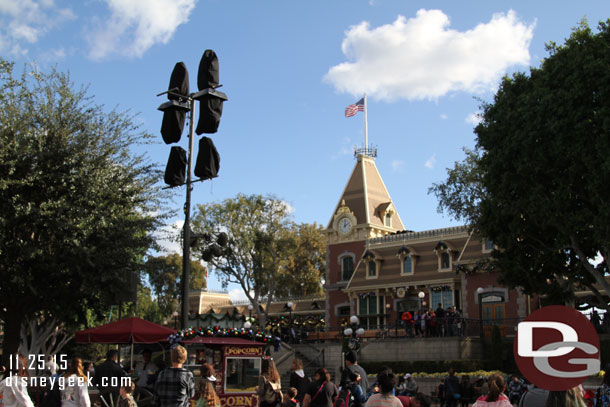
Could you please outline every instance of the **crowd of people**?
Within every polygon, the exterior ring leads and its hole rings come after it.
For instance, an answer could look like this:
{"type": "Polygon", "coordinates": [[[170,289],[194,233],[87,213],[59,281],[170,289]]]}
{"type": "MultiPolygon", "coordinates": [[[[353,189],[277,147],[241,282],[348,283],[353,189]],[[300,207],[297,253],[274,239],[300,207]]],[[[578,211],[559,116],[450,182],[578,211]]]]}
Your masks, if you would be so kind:
{"type": "MultiPolygon", "coordinates": [[[[122,407],[139,407],[133,395],[136,386],[150,390],[154,396],[152,407],[189,407],[194,399],[197,407],[221,407],[220,399],[215,390],[214,367],[207,363],[202,366],[202,378],[196,388],[193,373],[184,367],[188,354],[184,347],[178,346],[171,350],[171,367],[161,368],[151,362],[151,352],[144,350],[142,362],[137,363],[133,372],[126,372],[117,361],[117,351],[108,351],[107,360],[97,366],[87,365],[79,358],[73,358],[62,373],[54,362],[49,361],[47,374],[63,384],[47,390],[37,405],[41,407],[92,407],[87,385],[89,380],[101,390],[99,395],[119,402],[106,402],[105,406],[122,407]],[[134,380],[112,380],[126,377],[134,380]],[[114,383],[107,386],[101,383],[114,383]]],[[[261,372],[255,390],[260,407],[431,407],[432,399],[421,392],[415,379],[409,373],[398,377],[389,367],[379,370],[374,382],[370,384],[368,374],[358,363],[356,352],[346,353],[345,366],[338,381],[333,382],[329,371],[322,367],[317,369],[311,379],[306,376],[301,359],[293,359],[289,387],[283,392],[279,373],[273,360],[267,357],[261,360],[261,372]]],[[[467,374],[459,378],[452,367],[437,385],[433,395],[441,407],[556,407],[610,407],[610,371],[604,377],[602,385],[595,391],[584,391],[581,386],[565,391],[548,391],[532,385],[514,375],[507,379],[495,373],[486,378],[480,376],[473,382],[467,374]]],[[[0,406],[5,407],[35,407],[25,384],[29,376],[25,357],[19,355],[19,361],[0,382],[0,406]]]]}
{"type": "Polygon", "coordinates": [[[439,302],[437,309],[421,310],[412,312],[408,311],[403,312],[401,316],[401,321],[405,329],[407,337],[433,337],[456,336],[464,336],[466,327],[466,321],[462,316],[462,312],[454,306],[444,309],[439,302]]]}

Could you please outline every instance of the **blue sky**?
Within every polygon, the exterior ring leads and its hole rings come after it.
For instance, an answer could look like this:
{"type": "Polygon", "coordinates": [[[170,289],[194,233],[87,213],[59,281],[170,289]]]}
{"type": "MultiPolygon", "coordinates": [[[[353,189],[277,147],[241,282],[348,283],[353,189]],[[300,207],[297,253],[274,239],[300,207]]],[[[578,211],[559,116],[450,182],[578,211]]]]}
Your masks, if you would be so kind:
{"type": "MultiPolygon", "coordinates": [[[[55,65],[61,70],[69,70],[76,84],[87,84],[97,103],[137,112],[144,129],[158,136],[159,143],[148,148],[151,159],[164,167],[170,150],[159,137],[162,114],[155,109],[166,100],[155,95],[166,89],[175,62],[184,61],[191,76],[191,90],[195,90],[198,63],[205,48],[214,49],[220,60],[220,81],[230,100],[226,103],[218,133],[212,136],[222,158],[219,179],[194,185],[193,203],[215,202],[240,193],[273,194],[291,204],[296,222],[315,222],[326,225],[354,164],[353,147],[364,143],[363,114],[345,119],[344,108],[368,93],[369,142],[378,148],[377,165],[406,228],[419,231],[459,224],[437,212],[436,198],[426,193],[431,184],[445,179],[445,169],[464,157],[461,147],[474,147],[473,119],[481,100],[490,102],[502,75],[535,66],[547,55],[543,44],[550,41],[561,43],[584,16],[593,27],[610,16],[607,0],[572,2],[540,1],[478,1],[334,0],[330,1],[136,0],[0,0],[0,55],[19,64],[35,63],[43,70],[55,65]]],[[[175,191],[175,208],[181,208],[184,201],[184,189],[175,191]]],[[[186,148],[185,135],[179,144],[186,148]]],[[[210,287],[219,288],[211,278],[210,287]]]]}

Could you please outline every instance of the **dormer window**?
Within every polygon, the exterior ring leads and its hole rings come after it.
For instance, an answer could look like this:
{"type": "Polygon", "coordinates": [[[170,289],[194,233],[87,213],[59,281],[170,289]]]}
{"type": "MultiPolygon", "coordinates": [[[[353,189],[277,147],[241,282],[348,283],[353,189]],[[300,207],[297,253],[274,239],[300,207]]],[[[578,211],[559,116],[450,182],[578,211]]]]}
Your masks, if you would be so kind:
{"type": "Polygon", "coordinates": [[[490,252],[495,248],[495,244],[494,243],[490,238],[486,237],[483,241],[483,247],[482,251],[485,252],[490,252]]]}
{"type": "Polygon", "coordinates": [[[384,226],[390,228],[392,227],[392,217],[395,212],[392,202],[387,202],[381,204],[377,206],[376,211],[379,218],[384,226]]]}
{"type": "Polygon", "coordinates": [[[363,259],[366,266],[366,279],[372,279],[377,278],[379,273],[381,262],[378,258],[376,258],[375,254],[368,250],[367,250],[363,256],[363,259]]]}
{"type": "Polygon", "coordinates": [[[448,245],[448,244],[440,240],[435,247],[434,251],[437,255],[438,259],[438,271],[442,272],[451,271],[452,267],[452,249],[448,245]]]}
{"type": "Polygon", "coordinates": [[[397,256],[399,258],[401,265],[401,275],[412,275],[414,272],[415,261],[415,257],[416,257],[410,249],[404,246],[399,249],[397,256]]]}

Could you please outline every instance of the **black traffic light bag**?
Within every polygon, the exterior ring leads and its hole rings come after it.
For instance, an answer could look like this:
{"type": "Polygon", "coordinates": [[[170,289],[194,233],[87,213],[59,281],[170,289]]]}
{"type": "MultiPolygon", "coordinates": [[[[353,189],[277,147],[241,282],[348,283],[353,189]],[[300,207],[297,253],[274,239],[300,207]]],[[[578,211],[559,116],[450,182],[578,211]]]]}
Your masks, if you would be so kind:
{"type": "Polygon", "coordinates": [[[201,179],[210,179],[216,177],[218,173],[220,165],[220,156],[211,139],[203,136],[199,142],[199,147],[194,174],[201,179]]]}
{"type": "MultiPolygon", "coordinates": [[[[161,132],[163,139],[166,144],[176,143],[180,140],[184,127],[187,110],[179,107],[173,107],[164,111],[161,132]]],[[[175,65],[171,75],[168,90],[173,92],[167,94],[168,100],[176,100],[183,99],[185,102],[189,92],[189,80],[187,68],[183,62],[180,62],[175,65]],[[182,98],[174,93],[177,93],[185,96],[182,98]]]]}
{"type": "Polygon", "coordinates": [[[187,156],[187,152],[182,148],[178,146],[171,147],[170,154],[165,173],[164,179],[165,183],[172,187],[181,185],[185,183],[187,156]]]}

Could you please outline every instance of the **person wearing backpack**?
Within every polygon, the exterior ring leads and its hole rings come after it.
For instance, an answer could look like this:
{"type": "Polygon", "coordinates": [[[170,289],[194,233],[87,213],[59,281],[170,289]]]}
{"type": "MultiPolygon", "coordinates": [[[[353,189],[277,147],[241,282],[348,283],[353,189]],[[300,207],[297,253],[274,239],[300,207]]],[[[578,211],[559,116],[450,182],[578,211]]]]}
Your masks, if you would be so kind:
{"type": "Polygon", "coordinates": [[[361,376],[346,368],[347,372],[343,375],[344,381],[341,382],[339,390],[339,395],[333,406],[335,407],[362,407],[366,402],[366,397],[362,388],[360,385],[361,376]]]}
{"type": "Polygon", "coordinates": [[[331,376],[325,368],[319,368],[314,374],[314,380],[310,385],[306,395],[304,396],[303,407],[333,407],[335,401],[338,397],[338,390],[334,383],[330,382],[331,376]]]}
{"type": "Polygon", "coordinates": [[[298,390],[294,387],[289,387],[286,394],[284,398],[284,402],[282,403],[281,407],[300,407],[300,404],[297,398],[298,392],[298,390]]]}
{"type": "Polygon", "coordinates": [[[282,404],[283,398],[281,390],[281,384],[280,377],[275,364],[272,359],[266,358],[262,360],[261,367],[261,373],[256,390],[259,397],[259,407],[276,407],[282,404]]]}

